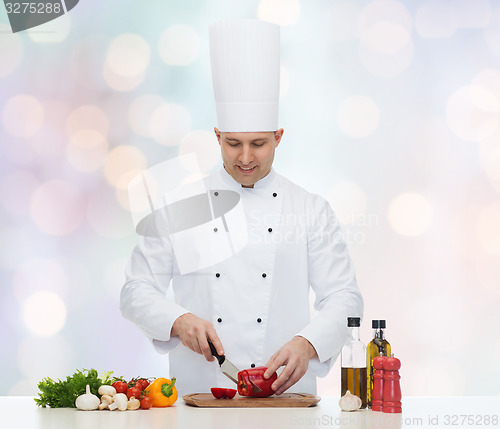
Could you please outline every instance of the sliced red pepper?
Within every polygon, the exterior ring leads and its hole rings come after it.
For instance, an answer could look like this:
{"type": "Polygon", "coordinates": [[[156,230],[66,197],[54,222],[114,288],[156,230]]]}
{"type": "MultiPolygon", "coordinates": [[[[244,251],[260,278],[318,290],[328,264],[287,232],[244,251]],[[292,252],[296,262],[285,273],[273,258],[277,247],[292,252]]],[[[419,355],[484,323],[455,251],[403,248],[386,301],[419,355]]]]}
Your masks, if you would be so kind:
{"type": "Polygon", "coordinates": [[[211,388],[211,391],[213,395],[216,399],[231,399],[235,396],[236,392],[236,390],[235,389],[223,388],[211,388]]]}
{"type": "Polygon", "coordinates": [[[260,397],[267,397],[275,393],[273,389],[272,391],[271,385],[277,378],[276,372],[268,379],[264,379],[264,374],[267,369],[267,367],[262,366],[249,369],[243,370],[238,373],[238,392],[241,396],[260,397]],[[259,392],[255,392],[254,385],[262,390],[259,392]]]}

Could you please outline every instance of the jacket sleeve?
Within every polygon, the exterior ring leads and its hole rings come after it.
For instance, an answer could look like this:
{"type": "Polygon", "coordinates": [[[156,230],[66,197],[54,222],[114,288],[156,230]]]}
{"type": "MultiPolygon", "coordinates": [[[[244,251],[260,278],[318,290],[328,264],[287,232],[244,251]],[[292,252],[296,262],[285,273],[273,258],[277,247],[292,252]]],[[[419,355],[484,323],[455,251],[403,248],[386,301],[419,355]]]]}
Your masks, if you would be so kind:
{"type": "Polygon", "coordinates": [[[126,280],[121,292],[120,301],[120,308],[123,316],[135,324],[150,340],[159,352],[167,353],[174,349],[180,342],[179,338],[170,336],[172,325],[177,318],[188,311],[171,300],[166,295],[173,274],[174,258],[172,247],[169,238],[147,237],[139,236],[139,241],[133,252],[125,272],[126,280]]]}
{"type": "Polygon", "coordinates": [[[308,234],[308,280],[315,293],[315,301],[314,306],[318,313],[311,320],[297,335],[304,337],[315,347],[318,357],[310,361],[310,369],[316,375],[321,377],[327,375],[340,352],[347,337],[347,317],[363,317],[363,299],[356,282],[354,267],[349,255],[338,220],[327,201],[317,196],[312,205],[314,209],[308,234]]]}

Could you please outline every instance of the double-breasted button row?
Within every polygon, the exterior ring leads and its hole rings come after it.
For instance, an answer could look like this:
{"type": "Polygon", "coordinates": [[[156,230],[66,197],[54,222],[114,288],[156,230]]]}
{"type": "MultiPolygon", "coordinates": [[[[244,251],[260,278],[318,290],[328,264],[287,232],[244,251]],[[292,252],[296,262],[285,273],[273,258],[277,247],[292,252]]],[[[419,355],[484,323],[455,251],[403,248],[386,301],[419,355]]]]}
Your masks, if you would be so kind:
{"type": "MultiPolygon", "coordinates": [[[[217,273],[215,274],[216,278],[218,278],[222,275],[219,273],[217,273]]],[[[267,274],[266,273],[262,273],[262,277],[265,278],[267,277],[267,274]]]]}
{"type": "MultiPolygon", "coordinates": [[[[270,233],[274,230],[270,227],[268,229],[269,234],[270,233]]],[[[275,192],[271,195],[273,195],[273,197],[277,197],[278,194],[275,192]]],[[[264,274],[263,277],[265,277],[264,274]]]]}
{"type": "MultiPolygon", "coordinates": [[[[222,318],[219,317],[217,320],[218,323],[221,323],[222,322],[222,318]]],[[[258,323],[260,323],[263,321],[261,320],[263,319],[259,318],[257,320],[258,323]]]]}

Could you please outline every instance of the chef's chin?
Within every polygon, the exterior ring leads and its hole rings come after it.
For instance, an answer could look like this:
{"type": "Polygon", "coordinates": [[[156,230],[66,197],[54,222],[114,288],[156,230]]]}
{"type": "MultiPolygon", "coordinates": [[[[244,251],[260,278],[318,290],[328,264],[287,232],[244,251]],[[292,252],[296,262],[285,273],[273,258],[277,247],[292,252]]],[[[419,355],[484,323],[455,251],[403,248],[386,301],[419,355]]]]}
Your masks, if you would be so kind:
{"type": "Polygon", "coordinates": [[[235,180],[244,187],[253,187],[256,181],[248,178],[243,177],[243,178],[240,177],[235,180]]]}
{"type": "Polygon", "coordinates": [[[243,186],[248,187],[253,187],[253,186],[259,179],[257,173],[256,175],[256,171],[252,171],[250,174],[241,172],[239,168],[237,167],[230,173],[234,180],[243,186]]]}

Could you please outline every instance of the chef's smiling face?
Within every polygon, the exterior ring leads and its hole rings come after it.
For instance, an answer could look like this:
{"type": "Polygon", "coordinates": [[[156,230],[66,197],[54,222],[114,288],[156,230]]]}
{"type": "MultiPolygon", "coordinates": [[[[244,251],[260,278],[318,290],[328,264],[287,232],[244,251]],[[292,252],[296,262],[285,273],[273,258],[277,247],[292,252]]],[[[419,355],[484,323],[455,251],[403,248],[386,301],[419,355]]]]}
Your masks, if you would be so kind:
{"type": "Polygon", "coordinates": [[[280,141],[284,131],[282,128],[274,132],[221,132],[216,128],[214,128],[219,143],[221,148],[221,153],[225,170],[239,183],[244,187],[251,187],[270,172],[274,157],[275,150],[280,141]]]}

